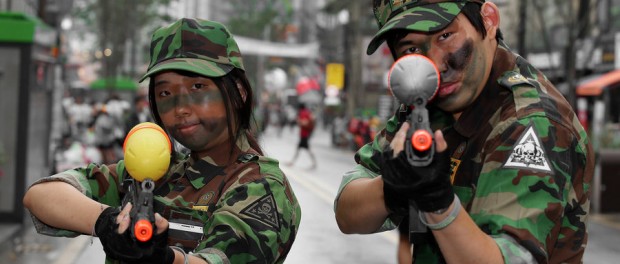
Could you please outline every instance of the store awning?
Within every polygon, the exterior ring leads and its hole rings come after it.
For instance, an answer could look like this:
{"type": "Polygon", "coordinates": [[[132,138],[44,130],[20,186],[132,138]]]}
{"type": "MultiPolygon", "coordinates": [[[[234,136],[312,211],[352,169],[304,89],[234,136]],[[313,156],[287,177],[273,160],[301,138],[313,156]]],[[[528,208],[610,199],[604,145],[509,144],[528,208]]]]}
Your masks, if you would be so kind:
{"type": "Polygon", "coordinates": [[[249,38],[241,36],[234,36],[237,42],[240,50],[243,55],[252,55],[291,58],[317,58],[319,54],[319,43],[317,42],[302,44],[295,44],[272,42],[249,38]]]}
{"type": "Polygon", "coordinates": [[[577,96],[598,96],[602,94],[603,90],[607,88],[615,85],[620,84],[620,70],[615,70],[604,74],[597,78],[589,81],[577,87],[576,92],[577,96]]]}
{"type": "Polygon", "coordinates": [[[101,78],[94,81],[90,84],[90,88],[94,90],[99,90],[110,89],[117,90],[134,91],[138,89],[138,85],[136,81],[131,79],[127,77],[113,77],[111,78],[101,78]]]}

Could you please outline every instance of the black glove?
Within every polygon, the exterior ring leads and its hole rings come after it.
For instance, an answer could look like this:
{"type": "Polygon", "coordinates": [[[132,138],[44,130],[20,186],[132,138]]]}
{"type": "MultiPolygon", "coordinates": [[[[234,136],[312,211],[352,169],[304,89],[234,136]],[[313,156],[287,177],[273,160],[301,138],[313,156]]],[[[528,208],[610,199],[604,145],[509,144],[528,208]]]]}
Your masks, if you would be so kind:
{"type": "Polygon", "coordinates": [[[420,167],[414,167],[408,161],[406,155],[405,150],[401,151],[397,157],[393,157],[393,151],[390,147],[381,154],[381,168],[382,176],[384,181],[384,196],[389,198],[389,194],[385,192],[394,192],[399,196],[414,201],[420,210],[427,212],[431,212],[447,208],[452,202],[454,198],[454,193],[450,181],[450,158],[447,151],[436,153],[432,162],[428,166],[420,167]]]}
{"type": "Polygon", "coordinates": [[[95,233],[99,238],[103,246],[106,255],[111,258],[126,263],[146,263],[169,264],[173,263],[174,259],[174,251],[167,245],[168,229],[160,234],[155,234],[148,242],[140,242],[131,236],[131,227],[121,234],[117,233],[119,224],[116,223],[116,219],[120,212],[120,209],[115,207],[109,207],[101,213],[96,222],[95,227],[95,233]]]}
{"type": "Polygon", "coordinates": [[[400,215],[404,216],[409,214],[409,208],[408,197],[400,195],[388,184],[384,183],[383,187],[384,197],[384,202],[389,212],[393,214],[400,215]]]}

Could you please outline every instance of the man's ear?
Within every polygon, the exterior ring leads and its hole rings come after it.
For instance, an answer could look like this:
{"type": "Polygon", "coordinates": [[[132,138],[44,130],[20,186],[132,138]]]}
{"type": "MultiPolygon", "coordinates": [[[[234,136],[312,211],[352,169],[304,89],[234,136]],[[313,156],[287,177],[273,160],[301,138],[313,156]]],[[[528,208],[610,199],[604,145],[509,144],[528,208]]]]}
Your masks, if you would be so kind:
{"type": "Polygon", "coordinates": [[[236,82],[237,87],[242,99],[245,104],[246,101],[247,93],[246,89],[240,82],[236,82]]]}
{"type": "Polygon", "coordinates": [[[500,22],[500,16],[498,7],[494,3],[490,2],[485,2],[481,8],[481,14],[487,34],[487,36],[493,39],[495,38],[500,22]]]}

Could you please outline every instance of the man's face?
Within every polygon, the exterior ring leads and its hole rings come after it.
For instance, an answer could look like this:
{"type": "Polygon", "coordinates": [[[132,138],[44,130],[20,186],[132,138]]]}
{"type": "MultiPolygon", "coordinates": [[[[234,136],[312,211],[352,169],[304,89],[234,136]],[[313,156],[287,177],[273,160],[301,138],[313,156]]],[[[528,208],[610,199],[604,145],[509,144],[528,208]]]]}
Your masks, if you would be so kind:
{"type": "Polygon", "coordinates": [[[203,77],[190,77],[171,72],[165,72],[154,76],[154,92],[158,113],[165,127],[177,141],[193,151],[208,151],[228,141],[226,108],[221,93],[216,85],[211,79],[203,77]]]}
{"type": "Polygon", "coordinates": [[[435,99],[436,103],[442,110],[453,113],[460,113],[477,98],[488,79],[495,49],[491,45],[488,37],[483,40],[481,35],[463,14],[459,14],[450,25],[438,32],[431,34],[412,32],[395,42],[394,49],[398,58],[410,54],[421,54],[427,56],[436,64],[441,75],[441,83],[435,99]]]}

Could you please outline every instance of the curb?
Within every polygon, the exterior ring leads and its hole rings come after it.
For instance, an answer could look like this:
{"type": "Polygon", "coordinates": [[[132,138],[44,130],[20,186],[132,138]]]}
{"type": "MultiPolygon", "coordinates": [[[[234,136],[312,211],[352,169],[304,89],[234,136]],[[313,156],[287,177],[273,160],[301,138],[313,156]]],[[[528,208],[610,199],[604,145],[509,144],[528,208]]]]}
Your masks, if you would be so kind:
{"type": "Polygon", "coordinates": [[[613,229],[620,230],[620,214],[590,214],[591,221],[593,221],[600,224],[613,229]]]}

